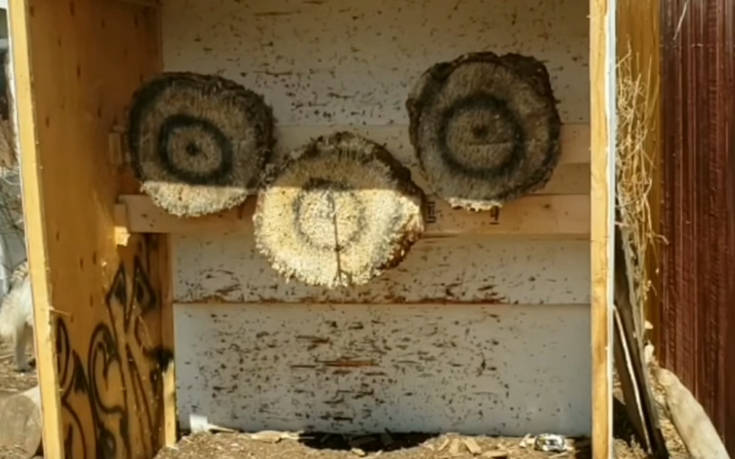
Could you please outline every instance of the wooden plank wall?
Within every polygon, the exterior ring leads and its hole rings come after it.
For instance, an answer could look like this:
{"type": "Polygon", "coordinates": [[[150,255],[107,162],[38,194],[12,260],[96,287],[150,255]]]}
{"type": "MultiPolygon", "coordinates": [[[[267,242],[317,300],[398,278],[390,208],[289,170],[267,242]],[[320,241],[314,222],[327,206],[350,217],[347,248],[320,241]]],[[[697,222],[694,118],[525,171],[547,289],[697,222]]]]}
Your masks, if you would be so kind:
{"type": "Polygon", "coordinates": [[[114,207],[118,193],[135,191],[132,181],[107,161],[108,129],[121,121],[133,90],[149,75],[160,69],[159,17],[155,9],[113,1],[89,0],[64,1],[11,0],[10,5],[20,130],[24,201],[35,311],[35,330],[44,417],[44,454],[50,458],[89,458],[94,457],[151,458],[164,442],[161,373],[171,359],[171,351],[162,340],[161,317],[165,295],[167,254],[163,237],[133,236],[126,247],[117,248],[113,239],[114,207]]]}
{"type": "Polygon", "coordinates": [[[709,414],[725,439],[731,455],[735,453],[735,318],[735,247],[733,240],[735,229],[735,188],[734,131],[735,101],[735,0],[696,1],[673,0],[662,3],[663,71],[664,180],[665,204],[664,234],[669,242],[664,252],[664,279],[660,354],[664,365],[672,369],[693,392],[709,414]]]}
{"type": "MultiPolygon", "coordinates": [[[[243,224],[216,234],[194,231],[172,237],[180,421],[186,426],[189,412],[205,413],[212,422],[244,428],[279,426],[283,428],[349,431],[386,426],[406,428],[406,419],[391,418],[379,402],[428,410],[416,427],[525,434],[522,428],[590,434],[590,377],[589,343],[589,243],[586,230],[579,240],[534,240],[506,235],[500,238],[485,234],[457,237],[436,234],[418,241],[402,264],[364,287],[329,291],[282,280],[254,250],[252,233],[243,224]],[[438,346],[453,342],[470,365],[462,375],[487,384],[448,404],[457,388],[447,382],[451,362],[438,346]],[[377,367],[324,366],[290,372],[290,366],[323,360],[338,361],[341,356],[360,361],[377,360],[377,367]],[[408,304],[419,311],[410,316],[413,326],[428,333],[438,326],[435,338],[411,335],[400,310],[408,304]],[[255,395],[253,385],[232,386],[233,381],[256,380],[255,373],[285,384],[262,384],[255,395]],[[405,338],[405,356],[382,351],[381,333],[389,346],[405,338]],[[340,380],[346,399],[337,404],[334,390],[321,392],[320,387],[334,388],[340,380]],[[310,347],[300,335],[331,339],[330,343],[310,347]],[[477,345],[493,335],[501,344],[494,349],[477,345]],[[249,349],[242,363],[229,348],[249,349]],[[284,357],[275,363],[269,343],[278,347],[284,357]],[[397,397],[396,381],[404,393],[420,394],[412,399],[397,397]],[[354,398],[368,389],[386,397],[354,398]],[[283,395],[293,402],[286,409],[274,400],[283,395]],[[481,349],[493,363],[482,369],[481,349]],[[403,377],[403,371],[415,374],[418,368],[425,377],[403,377]],[[383,327],[371,323],[371,318],[387,322],[383,327]],[[455,422],[464,411],[467,423],[455,422]],[[311,412],[310,422],[297,414],[311,412]],[[477,406],[483,406],[484,416],[477,416],[477,406]],[[488,366],[497,367],[495,380],[488,366]],[[338,415],[338,409],[357,416],[338,415]],[[368,406],[371,414],[359,417],[368,406]]],[[[589,123],[589,12],[576,0],[561,0],[552,10],[536,1],[468,0],[453,3],[440,0],[309,2],[291,0],[212,3],[204,0],[166,0],[162,3],[164,68],[219,73],[263,94],[277,116],[279,153],[313,136],[348,127],[383,142],[407,165],[415,164],[407,133],[408,116],[404,106],[410,88],[427,67],[471,51],[519,52],[536,56],[547,64],[565,128],[589,123]]],[[[559,178],[573,169],[589,171],[588,129],[569,140],[585,146],[569,150],[582,158],[560,166],[554,187],[557,193],[583,189],[585,208],[590,180],[574,183],[559,178]]],[[[536,233],[543,233],[543,222],[532,225],[536,233]]]]}

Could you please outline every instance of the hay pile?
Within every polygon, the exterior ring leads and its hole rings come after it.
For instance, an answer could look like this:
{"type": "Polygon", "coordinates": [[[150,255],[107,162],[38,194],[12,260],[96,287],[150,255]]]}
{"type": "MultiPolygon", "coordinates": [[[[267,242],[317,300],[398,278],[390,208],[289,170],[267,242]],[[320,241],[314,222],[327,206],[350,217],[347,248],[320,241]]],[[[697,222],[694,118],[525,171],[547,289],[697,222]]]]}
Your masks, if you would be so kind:
{"type": "Polygon", "coordinates": [[[423,193],[411,180],[409,171],[401,165],[381,146],[350,133],[343,132],[324,138],[319,138],[294,154],[274,176],[267,187],[260,192],[254,217],[256,245],[277,271],[290,278],[296,278],[308,284],[335,287],[363,284],[399,262],[424,229],[422,213],[423,193]]]}
{"type": "Polygon", "coordinates": [[[273,118],[271,110],[259,96],[235,83],[217,76],[207,76],[188,73],[166,73],[148,82],[134,96],[129,118],[129,143],[136,175],[143,182],[142,190],[151,196],[155,203],[174,215],[192,217],[216,212],[241,204],[258,186],[261,172],[270,155],[273,144],[273,118]]]}
{"type": "Polygon", "coordinates": [[[406,102],[410,117],[410,136],[425,174],[434,191],[453,206],[474,210],[487,210],[542,187],[548,180],[558,160],[560,123],[546,68],[532,57],[509,54],[501,57],[487,52],[464,55],[453,62],[436,64],[424,73],[406,102]]]}

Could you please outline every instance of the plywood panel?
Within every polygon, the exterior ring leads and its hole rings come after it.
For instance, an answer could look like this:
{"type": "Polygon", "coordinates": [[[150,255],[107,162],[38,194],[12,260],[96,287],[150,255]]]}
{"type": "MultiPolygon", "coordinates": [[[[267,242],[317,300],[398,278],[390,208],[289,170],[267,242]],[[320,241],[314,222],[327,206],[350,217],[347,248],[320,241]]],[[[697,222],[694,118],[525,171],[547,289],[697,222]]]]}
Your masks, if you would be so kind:
{"type": "Polygon", "coordinates": [[[44,417],[44,452],[47,457],[61,458],[110,457],[151,457],[162,444],[160,374],[170,356],[161,343],[161,266],[165,264],[165,250],[155,237],[134,237],[127,248],[116,248],[113,238],[113,212],[117,193],[131,190],[124,175],[107,162],[106,148],[109,128],[120,120],[131,93],[141,80],[160,68],[158,14],[153,10],[112,1],[78,0],[71,2],[43,2],[31,0],[11,1],[14,64],[19,108],[23,189],[35,312],[36,341],[44,417]]]}
{"type": "Polygon", "coordinates": [[[271,429],[341,432],[461,431],[469,433],[521,435],[549,431],[575,435],[589,434],[589,381],[589,348],[578,344],[589,328],[587,306],[521,306],[479,305],[475,306],[341,305],[229,305],[176,305],[178,393],[180,422],[186,427],[190,413],[205,414],[212,423],[248,430],[271,429]]]}
{"type": "Polygon", "coordinates": [[[526,241],[496,239],[484,237],[422,239],[414,246],[403,263],[365,286],[333,290],[284,281],[255,250],[252,233],[207,236],[177,236],[172,239],[174,255],[174,297],[176,302],[199,302],[213,299],[230,302],[355,302],[360,303],[433,302],[496,302],[533,304],[548,303],[585,303],[589,301],[589,265],[582,261],[589,245],[584,241],[560,244],[554,241],[526,241]]]}
{"type": "Polygon", "coordinates": [[[437,62],[449,60],[470,51],[520,52],[533,54],[547,63],[564,123],[588,122],[588,24],[586,7],[577,0],[555,0],[552,7],[534,0],[465,0],[457,3],[440,0],[375,1],[347,0],[340,1],[262,0],[247,1],[163,0],[164,65],[168,69],[220,73],[264,94],[280,123],[286,125],[331,125],[335,124],[374,125],[407,124],[408,118],[404,105],[409,89],[424,70],[437,62]]]}

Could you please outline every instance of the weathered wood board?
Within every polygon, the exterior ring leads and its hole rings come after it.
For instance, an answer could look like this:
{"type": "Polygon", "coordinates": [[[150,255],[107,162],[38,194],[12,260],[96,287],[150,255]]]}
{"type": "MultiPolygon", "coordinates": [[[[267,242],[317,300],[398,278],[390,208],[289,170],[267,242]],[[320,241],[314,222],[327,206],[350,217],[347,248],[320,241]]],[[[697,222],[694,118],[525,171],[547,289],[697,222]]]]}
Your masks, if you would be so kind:
{"type": "Polygon", "coordinates": [[[425,303],[442,302],[539,304],[546,303],[589,303],[589,264],[584,256],[588,251],[588,243],[583,241],[560,244],[555,241],[532,241],[478,237],[423,239],[416,243],[402,263],[365,286],[355,288],[330,290],[283,280],[255,250],[252,234],[234,234],[195,236],[172,236],[172,259],[174,301],[179,302],[200,302],[213,301],[260,303],[298,302],[395,303],[425,303]]]}
{"type": "MultiPolygon", "coordinates": [[[[453,317],[460,322],[481,316],[483,308],[490,307],[502,323],[513,324],[514,345],[500,353],[506,358],[505,383],[512,387],[514,400],[534,401],[537,393],[558,395],[553,402],[566,401],[560,416],[550,400],[517,418],[516,404],[510,403],[460,425],[444,412],[440,400],[455,398],[459,387],[435,382],[423,408],[438,410],[428,417],[436,430],[473,430],[500,433],[526,433],[524,429],[590,433],[589,306],[558,307],[553,304],[589,304],[589,240],[574,241],[524,240],[473,235],[454,238],[427,238],[416,244],[402,264],[362,288],[329,291],[282,280],[253,249],[252,233],[214,223],[206,232],[190,231],[172,237],[174,298],[179,303],[207,303],[176,308],[177,356],[188,359],[190,368],[177,374],[180,417],[183,421],[193,405],[214,422],[236,425],[248,418],[248,428],[279,428],[295,411],[276,416],[258,409],[252,384],[239,384],[243,388],[230,393],[234,378],[244,381],[243,375],[228,369],[242,357],[248,360],[241,334],[268,313],[274,314],[258,330],[269,333],[306,323],[317,331],[315,308],[347,308],[359,317],[368,317],[377,304],[409,304],[416,316],[401,316],[401,322],[426,323],[438,316],[453,317]],[[552,378],[533,378],[549,367],[559,368],[552,378]],[[209,314],[229,310],[227,321],[216,322],[209,314]],[[216,393],[216,404],[210,404],[212,386],[228,387],[216,393]],[[553,333],[563,334],[561,344],[549,345],[553,333]],[[491,306],[487,303],[535,304],[539,306],[491,306]],[[220,350],[233,348],[233,352],[218,359],[220,350]],[[222,301],[244,303],[248,305],[217,305],[222,301]],[[327,301],[334,306],[312,306],[327,301]]],[[[408,139],[408,116],[404,105],[409,89],[426,68],[470,51],[518,52],[535,56],[548,66],[564,127],[562,143],[576,146],[563,150],[561,163],[543,194],[588,193],[589,123],[588,6],[575,0],[558,0],[551,9],[535,1],[474,0],[340,1],[256,0],[252,1],[162,0],[164,69],[222,74],[264,95],[277,117],[277,156],[306,142],[309,138],[349,128],[386,145],[408,167],[416,165],[408,139]]],[[[346,399],[345,410],[370,409],[371,415],[319,426],[328,430],[429,429],[415,409],[397,422],[396,413],[414,402],[393,391],[389,402],[402,409],[389,410],[374,397],[346,399]]],[[[290,377],[281,389],[289,407],[300,406],[308,413],[313,397],[309,392],[298,393],[298,372],[266,365],[249,368],[263,378],[290,377]]],[[[420,385],[422,380],[395,365],[386,369],[386,380],[376,380],[375,391],[390,392],[397,384],[420,385]]],[[[363,331],[346,329],[332,345],[334,354],[345,354],[363,331]]],[[[370,333],[393,340],[414,339],[409,327],[385,334],[386,326],[369,326],[370,333]]],[[[466,336],[455,327],[453,334],[460,349],[470,349],[485,331],[475,330],[466,336]]],[[[477,405],[478,398],[454,399],[457,413],[477,405]]],[[[279,340],[280,355],[307,347],[279,340]]],[[[450,371],[455,368],[437,363],[433,371],[450,371]]],[[[462,359],[473,359],[471,352],[460,352],[462,359]]]]}
{"type": "Polygon", "coordinates": [[[590,412],[589,347],[580,345],[580,340],[589,341],[588,305],[507,306],[497,305],[316,305],[312,304],[210,305],[175,305],[176,321],[179,420],[186,427],[191,413],[207,415],[211,423],[248,430],[273,429],[338,432],[458,431],[471,433],[521,435],[546,431],[575,435],[588,433],[590,412]]]}

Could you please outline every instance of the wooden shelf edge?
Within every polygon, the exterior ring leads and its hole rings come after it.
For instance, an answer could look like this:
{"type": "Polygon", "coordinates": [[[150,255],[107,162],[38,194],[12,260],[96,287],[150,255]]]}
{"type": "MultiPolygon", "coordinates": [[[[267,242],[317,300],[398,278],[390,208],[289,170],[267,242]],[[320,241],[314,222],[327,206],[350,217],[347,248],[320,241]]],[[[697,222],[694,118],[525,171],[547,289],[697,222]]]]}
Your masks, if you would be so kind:
{"type": "MultiPolygon", "coordinates": [[[[531,195],[507,204],[501,209],[491,212],[473,212],[453,209],[444,201],[432,199],[428,200],[425,237],[449,237],[465,235],[489,235],[534,237],[584,240],[590,237],[590,199],[588,195],[531,195]]],[[[174,234],[193,234],[247,232],[253,231],[252,217],[256,200],[252,196],[240,207],[213,215],[195,218],[179,218],[158,207],[146,195],[120,195],[115,211],[116,223],[116,240],[120,243],[127,239],[125,235],[137,233],[174,234]]]]}

